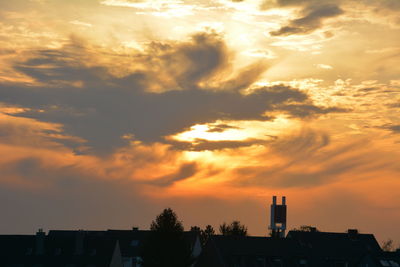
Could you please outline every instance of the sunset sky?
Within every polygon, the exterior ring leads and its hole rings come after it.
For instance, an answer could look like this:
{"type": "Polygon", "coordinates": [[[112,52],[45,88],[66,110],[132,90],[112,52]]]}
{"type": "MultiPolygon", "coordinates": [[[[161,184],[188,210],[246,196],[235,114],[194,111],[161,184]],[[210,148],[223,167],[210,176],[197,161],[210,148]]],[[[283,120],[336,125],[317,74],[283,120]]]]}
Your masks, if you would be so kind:
{"type": "Polygon", "coordinates": [[[271,195],[286,195],[288,206],[288,228],[311,224],[325,231],[345,231],[351,227],[365,233],[374,233],[379,241],[391,238],[400,243],[400,83],[400,0],[394,0],[159,0],[0,0],[0,233],[32,233],[38,229],[128,229],[134,225],[146,230],[154,218],[166,207],[174,208],[185,227],[210,224],[217,228],[219,224],[237,219],[248,226],[250,235],[267,235],[271,195]]]}

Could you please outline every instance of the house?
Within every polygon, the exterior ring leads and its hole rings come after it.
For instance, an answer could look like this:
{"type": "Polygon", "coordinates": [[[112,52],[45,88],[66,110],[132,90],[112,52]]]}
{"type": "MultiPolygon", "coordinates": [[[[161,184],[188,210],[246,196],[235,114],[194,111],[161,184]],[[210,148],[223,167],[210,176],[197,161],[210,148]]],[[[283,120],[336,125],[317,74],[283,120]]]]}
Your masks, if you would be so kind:
{"type": "MultiPolygon", "coordinates": [[[[107,239],[114,240],[114,242],[118,242],[122,257],[123,267],[140,267],[140,247],[152,231],[146,230],[140,230],[137,228],[132,228],[132,230],[118,230],[96,231],[81,231],[84,235],[88,237],[103,238],[107,239]]],[[[201,244],[199,235],[195,232],[191,231],[187,231],[183,233],[183,237],[189,245],[192,252],[192,256],[196,258],[200,255],[201,251],[201,244]]],[[[60,238],[68,236],[74,236],[77,231],[61,230],[50,230],[48,236],[55,238],[60,238]]]]}
{"type": "MultiPolygon", "coordinates": [[[[133,267],[140,266],[139,249],[140,245],[146,237],[148,231],[124,230],[119,230],[97,231],[86,231],[82,231],[82,232],[86,238],[108,239],[118,242],[120,250],[122,262],[122,267],[133,267]]],[[[71,230],[50,230],[48,236],[49,236],[55,239],[62,239],[62,238],[75,235],[77,231],[71,230]]]]}
{"type": "MultiPolygon", "coordinates": [[[[198,232],[184,232],[184,240],[189,244],[194,258],[197,258],[194,267],[318,267],[400,267],[400,251],[392,252],[383,252],[373,234],[362,234],[355,230],[349,230],[345,233],[320,232],[313,228],[306,231],[290,231],[285,238],[275,237],[231,236],[214,235],[209,238],[204,248],[202,250],[198,232]]],[[[47,234],[40,230],[34,235],[0,235],[0,266],[11,267],[141,267],[140,248],[152,232],[134,228],[131,230],[79,231],[52,230],[47,234]]]]}
{"type": "Polygon", "coordinates": [[[366,254],[361,260],[358,266],[363,267],[377,266],[382,267],[399,267],[400,265],[400,254],[397,252],[383,252],[376,255],[366,254]]]}
{"type": "MultiPolygon", "coordinates": [[[[9,267],[114,267],[136,267],[140,266],[140,253],[139,249],[141,245],[151,232],[140,230],[134,228],[131,230],[118,230],[96,231],[72,230],[50,230],[47,235],[41,229],[34,235],[0,235],[0,266],[9,267]]],[[[198,257],[201,252],[201,245],[198,233],[189,231],[184,233],[183,237],[190,246],[194,258],[198,257]]]]}
{"type": "Polygon", "coordinates": [[[400,267],[400,252],[386,252],[382,251],[378,243],[372,234],[361,234],[356,230],[350,230],[346,233],[319,232],[315,229],[312,231],[290,231],[285,238],[258,237],[242,236],[212,236],[205,246],[195,266],[198,267],[271,267],[269,266],[286,267],[298,266],[309,267],[400,267]]]}
{"type": "Polygon", "coordinates": [[[320,232],[315,230],[309,231],[291,231],[288,233],[286,238],[300,242],[301,246],[309,247],[313,264],[316,266],[341,266],[345,267],[354,266],[379,266],[381,265],[374,264],[373,261],[365,262],[365,260],[369,258],[374,259],[381,257],[383,252],[373,234],[361,234],[355,229],[350,229],[345,233],[320,232]]]}
{"type": "Polygon", "coordinates": [[[198,267],[245,267],[250,266],[255,267],[278,266],[309,266],[309,247],[303,247],[298,241],[282,238],[257,237],[247,236],[227,236],[215,235],[210,237],[200,257],[195,266],[198,267]]]}
{"type": "Polygon", "coordinates": [[[55,236],[46,235],[41,229],[36,235],[0,235],[0,266],[9,267],[90,267],[122,267],[122,258],[118,241],[114,239],[106,238],[101,238],[94,236],[85,236],[84,231],[76,231],[73,235],[53,237],[55,236]]]}

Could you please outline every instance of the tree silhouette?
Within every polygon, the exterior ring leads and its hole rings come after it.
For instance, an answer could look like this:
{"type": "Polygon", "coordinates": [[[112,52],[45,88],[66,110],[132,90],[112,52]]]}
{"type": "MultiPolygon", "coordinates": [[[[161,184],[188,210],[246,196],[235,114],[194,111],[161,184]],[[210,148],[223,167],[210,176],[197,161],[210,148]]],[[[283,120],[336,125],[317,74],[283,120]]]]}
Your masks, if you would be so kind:
{"type": "Polygon", "coordinates": [[[219,226],[219,230],[220,234],[225,235],[229,235],[229,232],[228,234],[229,230],[228,231],[229,227],[226,223],[225,221],[224,223],[219,226]]]}
{"type": "Polygon", "coordinates": [[[176,214],[172,209],[167,208],[159,215],[156,218],[151,224],[150,228],[151,232],[142,245],[140,250],[141,262],[142,266],[147,267],[182,267],[191,266],[193,261],[189,244],[185,241],[183,233],[184,229],[182,223],[178,219],[176,214]]]}
{"type": "Polygon", "coordinates": [[[382,250],[385,251],[389,252],[394,250],[394,246],[393,241],[392,239],[389,239],[385,241],[382,244],[382,250]]]}
{"type": "Polygon", "coordinates": [[[200,227],[196,226],[191,226],[191,227],[190,231],[195,232],[200,234],[202,230],[201,229],[200,227]]]}
{"type": "Polygon", "coordinates": [[[234,236],[247,236],[247,228],[246,226],[241,224],[240,221],[235,220],[230,224],[229,225],[224,222],[224,223],[220,225],[219,230],[222,235],[224,235],[229,236],[227,235],[234,236]]]}
{"type": "Polygon", "coordinates": [[[291,230],[295,231],[308,232],[319,232],[319,231],[316,227],[308,225],[302,225],[298,228],[294,228],[291,230]]]}
{"type": "Polygon", "coordinates": [[[198,233],[198,234],[200,237],[200,242],[203,248],[205,244],[206,244],[210,237],[211,236],[215,234],[215,232],[212,226],[211,225],[207,225],[203,231],[200,227],[196,226],[192,226],[191,229],[191,231],[198,233]]]}
{"type": "Polygon", "coordinates": [[[213,227],[211,225],[207,225],[205,229],[201,233],[205,242],[204,243],[208,240],[210,236],[215,235],[215,231],[213,227]]]}
{"type": "Polygon", "coordinates": [[[156,217],[156,220],[151,222],[150,230],[152,231],[164,233],[175,234],[182,234],[184,229],[182,224],[178,219],[176,213],[170,208],[166,208],[168,209],[164,209],[162,213],[156,217]]]}

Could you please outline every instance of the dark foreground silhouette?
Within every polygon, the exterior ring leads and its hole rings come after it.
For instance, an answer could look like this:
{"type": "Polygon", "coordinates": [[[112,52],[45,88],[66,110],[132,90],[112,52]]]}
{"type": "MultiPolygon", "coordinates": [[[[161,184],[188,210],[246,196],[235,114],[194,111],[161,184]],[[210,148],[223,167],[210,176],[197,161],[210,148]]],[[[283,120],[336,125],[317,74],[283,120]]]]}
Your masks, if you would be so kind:
{"type": "Polygon", "coordinates": [[[343,233],[322,232],[311,226],[305,226],[292,230],[283,238],[272,233],[269,237],[247,236],[247,227],[236,220],[229,224],[224,223],[219,227],[220,235],[216,235],[213,227],[209,225],[202,229],[197,226],[193,226],[190,231],[184,231],[183,224],[172,209],[166,209],[150,224],[150,230],[140,230],[136,228],[129,230],[86,231],[82,230],[73,231],[51,230],[47,234],[40,229],[35,235],[0,235],[0,267],[7,267],[112,267],[144,267],[148,266],[179,267],[191,266],[196,267],[268,267],[272,266],[287,267],[297,266],[318,267],[351,267],[400,266],[400,251],[383,251],[372,234],[363,234],[354,229],[343,233]]]}

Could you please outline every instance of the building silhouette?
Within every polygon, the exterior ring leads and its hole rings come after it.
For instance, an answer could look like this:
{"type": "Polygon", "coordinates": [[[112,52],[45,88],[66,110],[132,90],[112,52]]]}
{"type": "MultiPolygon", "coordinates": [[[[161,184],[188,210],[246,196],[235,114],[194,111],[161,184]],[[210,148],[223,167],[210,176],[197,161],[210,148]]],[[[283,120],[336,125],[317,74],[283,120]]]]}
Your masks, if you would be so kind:
{"type": "MultiPolygon", "coordinates": [[[[271,213],[270,236],[218,235],[210,235],[205,244],[201,245],[200,230],[183,232],[183,239],[189,246],[194,262],[190,267],[400,267],[400,251],[390,252],[383,251],[372,234],[359,233],[357,229],[350,229],[344,233],[321,232],[313,227],[306,227],[299,230],[292,230],[285,236],[287,213],[286,198],[282,197],[282,204],[278,205],[274,195],[271,207],[271,213]]],[[[132,230],[108,230],[104,231],[70,230],[51,230],[47,234],[41,229],[34,235],[0,235],[0,267],[138,267],[143,266],[140,251],[141,247],[153,232],[132,227],[132,230]]]]}

